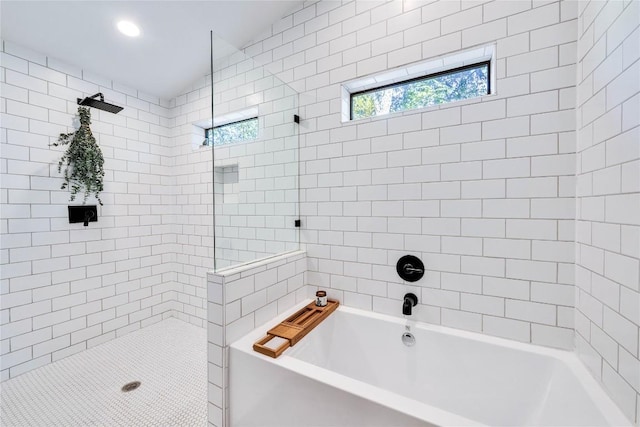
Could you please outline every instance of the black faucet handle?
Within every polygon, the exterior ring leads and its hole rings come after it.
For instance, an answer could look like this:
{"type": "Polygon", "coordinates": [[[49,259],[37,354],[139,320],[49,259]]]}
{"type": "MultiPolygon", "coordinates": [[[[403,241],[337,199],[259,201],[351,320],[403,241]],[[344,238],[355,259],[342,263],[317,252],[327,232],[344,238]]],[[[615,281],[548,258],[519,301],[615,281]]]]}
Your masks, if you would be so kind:
{"type": "Polygon", "coordinates": [[[419,273],[424,273],[424,269],[422,268],[417,268],[410,264],[405,264],[403,268],[404,272],[408,274],[419,273]]]}
{"type": "Polygon", "coordinates": [[[94,213],[93,211],[87,210],[84,215],[84,224],[83,224],[85,227],[88,226],[89,221],[93,218],[95,214],[94,213]]]}

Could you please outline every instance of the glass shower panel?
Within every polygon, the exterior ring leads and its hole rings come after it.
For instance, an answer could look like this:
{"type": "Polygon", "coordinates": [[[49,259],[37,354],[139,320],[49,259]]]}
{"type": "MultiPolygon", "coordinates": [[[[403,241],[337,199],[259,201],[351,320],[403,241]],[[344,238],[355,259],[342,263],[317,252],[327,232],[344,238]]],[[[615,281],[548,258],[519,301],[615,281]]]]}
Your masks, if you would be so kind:
{"type": "Polygon", "coordinates": [[[294,119],[298,112],[298,94],[265,67],[214,35],[213,39],[212,100],[213,120],[212,127],[206,130],[205,143],[213,146],[214,190],[215,270],[299,249],[299,228],[295,227],[299,214],[298,125],[294,119]]]}

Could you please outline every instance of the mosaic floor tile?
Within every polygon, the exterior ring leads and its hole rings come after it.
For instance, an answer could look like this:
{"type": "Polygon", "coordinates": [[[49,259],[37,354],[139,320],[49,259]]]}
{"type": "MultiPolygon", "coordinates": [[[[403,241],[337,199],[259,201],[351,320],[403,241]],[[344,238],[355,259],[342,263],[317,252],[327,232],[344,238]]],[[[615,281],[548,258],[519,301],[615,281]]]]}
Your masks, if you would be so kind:
{"type": "Polygon", "coordinates": [[[206,330],[176,319],[170,318],[106,343],[34,370],[0,384],[0,417],[2,426],[205,426],[207,422],[207,389],[206,330]],[[141,381],[140,388],[126,393],[121,391],[122,386],[133,381],[141,381]]]}

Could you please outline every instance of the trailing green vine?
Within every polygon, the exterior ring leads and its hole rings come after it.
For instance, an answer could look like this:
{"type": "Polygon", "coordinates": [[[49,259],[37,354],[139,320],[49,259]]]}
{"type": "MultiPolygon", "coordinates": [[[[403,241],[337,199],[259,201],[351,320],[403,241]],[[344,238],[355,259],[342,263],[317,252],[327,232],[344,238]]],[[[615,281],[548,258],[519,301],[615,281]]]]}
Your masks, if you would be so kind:
{"type": "Polygon", "coordinates": [[[70,200],[73,201],[79,192],[84,191],[83,205],[90,194],[94,194],[100,205],[103,204],[98,194],[103,190],[104,167],[103,169],[104,160],[101,150],[92,134],[90,127],[90,112],[88,108],[78,107],[78,113],[80,120],[80,126],[77,131],[65,134],[60,134],[58,141],[51,145],[56,146],[69,145],[58,164],[58,172],[61,172],[64,165],[64,182],[60,189],[70,188],[71,192],[70,200]]]}

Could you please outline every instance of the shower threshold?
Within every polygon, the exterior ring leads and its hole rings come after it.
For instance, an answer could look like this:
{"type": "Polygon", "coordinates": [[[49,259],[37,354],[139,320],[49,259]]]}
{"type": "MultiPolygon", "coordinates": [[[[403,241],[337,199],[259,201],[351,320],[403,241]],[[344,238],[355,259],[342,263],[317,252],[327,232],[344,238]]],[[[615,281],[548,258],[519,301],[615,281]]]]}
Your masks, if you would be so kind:
{"type": "Polygon", "coordinates": [[[206,330],[174,318],[170,318],[29,372],[1,383],[0,416],[3,426],[46,425],[82,426],[91,425],[176,425],[205,426],[207,422],[207,389],[206,330]],[[138,386],[126,392],[121,389],[131,382],[140,382],[138,386]]]}

